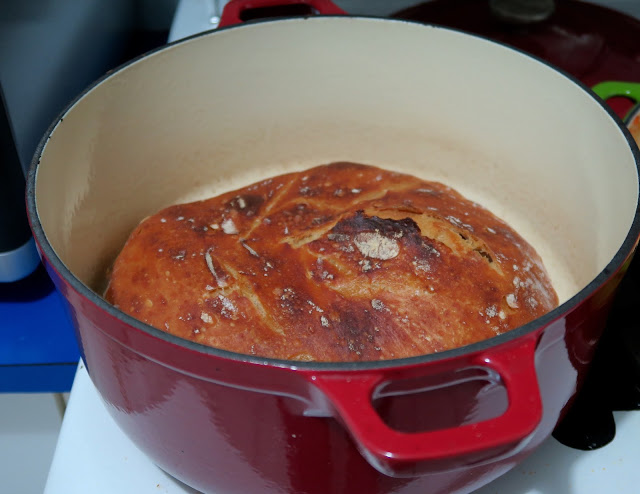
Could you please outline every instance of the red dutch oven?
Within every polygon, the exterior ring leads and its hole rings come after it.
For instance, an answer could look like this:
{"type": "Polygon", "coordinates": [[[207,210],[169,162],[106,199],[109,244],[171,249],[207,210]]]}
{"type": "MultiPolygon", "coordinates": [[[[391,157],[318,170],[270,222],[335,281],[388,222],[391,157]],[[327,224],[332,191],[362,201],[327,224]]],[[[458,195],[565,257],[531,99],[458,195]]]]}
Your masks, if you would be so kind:
{"type": "MultiPolygon", "coordinates": [[[[586,373],[616,289],[636,247],[640,230],[638,211],[638,149],[623,125],[587,88],[543,62],[500,44],[450,29],[403,21],[330,15],[241,24],[179,41],[128,63],[88,88],[55,122],[41,144],[29,173],[27,196],[31,225],[48,271],[68,303],[89,375],[118,426],[163,470],[200,491],[219,493],[448,493],[472,491],[512,468],[549,436],[571,402],[586,373]],[[131,230],[144,217],[169,204],[203,196],[284,172],[338,160],[369,163],[444,182],[499,214],[534,245],[543,258],[561,299],[561,305],[545,316],[501,336],[438,354],[380,362],[325,363],[282,361],[224,351],[174,337],[127,316],[101,299],[106,271],[131,230]]],[[[222,24],[241,17],[244,10],[232,1],[222,24]]],[[[308,2],[320,10],[324,2],[308,2]]]]}

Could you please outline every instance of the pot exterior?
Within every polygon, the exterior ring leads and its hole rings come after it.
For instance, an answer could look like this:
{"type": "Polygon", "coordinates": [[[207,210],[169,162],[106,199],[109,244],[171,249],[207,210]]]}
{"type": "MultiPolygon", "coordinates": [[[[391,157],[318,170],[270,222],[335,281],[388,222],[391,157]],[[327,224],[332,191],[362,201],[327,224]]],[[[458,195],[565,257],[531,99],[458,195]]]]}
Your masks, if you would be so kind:
{"type": "MultiPolygon", "coordinates": [[[[68,302],[80,342],[84,363],[110,414],[132,441],[166,472],[203,493],[311,494],[367,492],[372,494],[395,493],[467,493],[481,487],[519,463],[549,435],[568,406],[585,375],[603,328],[613,295],[623,273],[619,272],[589,297],[545,327],[533,332],[539,340],[535,354],[536,368],[543,405],[543,418],[523,449],[511,456],[443,472],[399,478],[382,474],[367,462],[344,427],[332,416],[320,392],[312,386],[306,369],[264,367],[256,374],[255,365],[194,352],[153,337],[117,319],[81,295],[48,265],[48,270],[68,302]]],[[[443,423],[443,415],[456,415],[461,423],[497,415],[504,409],[504,395],[491,386],[458,385],[445,386],[446,392],[415,393],[415,398],[395,406],[394,426],[402,428],[422,410],[420,403],[429,401],[433,423],[443,423]]],[[[452,366],[460,370],[469,366],[469,355],[463,353],[452,361],[429,361],[416,365],[381,368],[391,383],[421,373],[440,374],[445,382],[452,366]]],[[[348,381],[351,372],[345,369],[336,375],[348,381]]],[[[394,408],[392,404],[379,412],[394,408]]]]}

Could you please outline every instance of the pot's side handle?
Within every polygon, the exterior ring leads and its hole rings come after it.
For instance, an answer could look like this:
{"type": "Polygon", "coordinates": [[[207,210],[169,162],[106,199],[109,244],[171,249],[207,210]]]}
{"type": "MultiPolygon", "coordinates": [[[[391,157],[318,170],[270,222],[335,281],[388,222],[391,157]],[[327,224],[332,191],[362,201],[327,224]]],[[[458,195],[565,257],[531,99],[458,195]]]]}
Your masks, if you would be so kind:
{"type": "Polygon", "coordinates": [[[319,14],[328,15],[344,15],[347,13],[330,0],[232,0],[224,7],[218,27],[223,27],[243,23],[242,16],[243,12],[254,9],[262,9],[293,6],[306,6],[316,10],[319,14]]]}
{"type": "Polygon", "coordinates": [[[473,357],[471,364],[492,369],[500,375],[506,389],[509,402],[507,410],[500,416],[480,422],[447,429],[415,433],[400,432],[389,427],[374,410],[371,399],[375,391],[382,383],[383,377],[380,373],[368,372],[353,377],[347,382],[343,376],[332,378],[330,374],[313,376],[312,383],[319,388],[329,400],[337,417],[350,433],[362,454],[373,467],[384,474],[395,477],[405,477],[428,473],[444,472],[458,468],[484,464],[502,458],[507,458],[519,452],[527,445],[542,417],[542,404],[535,367],[536,338],[532,337],[525,340],[520,339],[473,357]]]}
{"type": "Polygon", "coordinates": [[[607,81],[596,84],[591,89],[601,98],[605,101],[613,97],[621,96],[629,98],[636,103],[640,102],[640,83],[613,81],[607,81]]]}

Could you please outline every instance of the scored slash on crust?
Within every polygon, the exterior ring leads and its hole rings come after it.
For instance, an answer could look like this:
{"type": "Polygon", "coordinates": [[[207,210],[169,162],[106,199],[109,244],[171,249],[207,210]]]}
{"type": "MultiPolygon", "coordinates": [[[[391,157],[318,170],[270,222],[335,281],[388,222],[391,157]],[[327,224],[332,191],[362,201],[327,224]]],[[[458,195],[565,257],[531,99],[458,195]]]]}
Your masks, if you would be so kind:
{"type": "Polygon", "coordinates": [[[219,276],[216,271],[213,264],[213,260],[210,253],[212,249],[208,249],[204,254],[206,264],[209,270],[212,274],[217,284],[221,288],[225,288],[227,285],[226,281],[219,276]]]}

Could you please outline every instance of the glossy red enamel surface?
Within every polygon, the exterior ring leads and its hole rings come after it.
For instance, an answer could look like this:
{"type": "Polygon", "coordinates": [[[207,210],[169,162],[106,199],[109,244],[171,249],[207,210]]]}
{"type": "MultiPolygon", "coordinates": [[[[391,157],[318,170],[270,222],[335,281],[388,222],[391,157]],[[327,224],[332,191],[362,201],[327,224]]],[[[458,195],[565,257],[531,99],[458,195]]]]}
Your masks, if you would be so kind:
{"type": "MultiPolygon", "coordinates": [[[[386,377],[384,373],[359,375],[346,379],[342,376],[316,376],[315,383],[333,403],[336,415],[341,418],[368,459],[378,470],[391,476],[411,476],[448,470],[487,462],[506,455],[511,456],[525,447],[541,419],[542,409],[534,367],[534,351],[536,344],[536,333],[483,353],[470,356],[462,365],[456,361],[451,371],[475,368],[490,368],[498,374],[508,393],[508,408],[498,416],[485,420],[424,432],[414,432],[410,434],[388,427],[371,405],[371,400],[376,388],[383,383],[386,377]]],[[[441,367],[437,373],[447,374],[441,367]]]]}
{"type": "Polygon", "coordinates": [[[286,7],[305,6],[324,15],[343,15],[347,13],[329,0],[232,0],[226,4],[220,20],[219,27],[229,26],[243,22],[243,13],[252,10],[262,10],[273,9],[272,16],[278,16],[278,9],[285,8],[280,15],[286,16],[287,12],[286,7]]]}
{"type": "MultiPolygon", "coordinates": [[[[545,327],[498,346],[448,359],[363,370],[317,370],[244,362],[195,351],[152,336],[116,318],[79,293],[48,264],[49,272],[69,302],[89,374],[117,423],[150,458],[170,474],[203,492],[228,493],[424,493],[470,492],[510,469],[549,436],[585,375],[603,326],[613,293],[622,276],[622,270],[581,303],[545,327]],[[458,428],[449,423],[444,430],[412,433],[390,429],[373,410],[371,401],[393,383],[401,383],[402,393],[393,392],[401,404],[394,411],[394,427],[401,429],[419,413],[455,414],[458,428]],[[490,386],[479,386],[475,392],[458,392],[458,387],[474,378],[460,379],[464,370],[489,369],[483,378],[490,386]],[[498,386],[512,398],[506,412],[496,409],[496,393],[486,391],[498,386]],[[444,408],[425,406],[443,386],[448,391],[444,408]],[[513,406],[530,406],[530,413],[509,415],[513,406]],[[518,405],[517,401],[528,394],[531,401],[518,405]],[[428,447],[419,438],[430,438],[428,447]],[[537,385],[542,406],[537,402],[537,385]]],[[[433,416],[428,421],[442,421],[442,417],[433,416]]]]}

